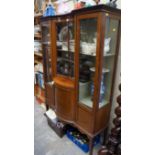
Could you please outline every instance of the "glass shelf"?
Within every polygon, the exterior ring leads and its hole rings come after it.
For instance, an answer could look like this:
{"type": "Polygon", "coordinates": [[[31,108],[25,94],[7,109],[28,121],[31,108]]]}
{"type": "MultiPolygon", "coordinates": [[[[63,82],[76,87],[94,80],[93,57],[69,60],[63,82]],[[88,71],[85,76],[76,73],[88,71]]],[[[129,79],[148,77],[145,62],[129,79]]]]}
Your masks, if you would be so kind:
{"type": "Polygon", "coordinates": [[[64,52],[70,52],[74,53],[74,51],[68,50],[57,49],[57,51],[64,52]]]}
{"type": "MultiPolygon", "coordinates": [[[[115,54],[111,53],[107,53],[109,54],[104,54],[104,57],[108,57],[115,56],[115,54]]],[[[81,52],[80,54],[91,56],[95,57],[97,55],[95,54],[96,55],[91,54],[93,55],[87,53],[83,53],[81,52]]],[[[72,51],[71,50],[71,52],[72,52],[72,51]]]]}
{"type": "MultiPolygon", "coordinates": [[[[105,56],[103,57],[108,57],[115,56],[115,54],[113,53],[108,53],[103,55],[105,56]]],[[[90,54],[81,52],[80,54],[91,56],[95,57],[97,55],[95,54],[90,54]]]]}
{"type": "Polygon", "coordinates": [[[87,53],[81,52],[80,54],[91,56],[96,57],[96,55],[91,54],[93,55],[87,53]]]}
{"type": "Polygon", "coordinates": [[[45,45],[50,45],[50,42],[48,41],[44,42],[41,43],[45,45]]]}
{"type": "Polygon", "coordinates": [[[92,108],[93,107],[93,103],[91,97],[92,96],[87,96],[89,97],[86,97],[80,100],[79,102],[82,104],[85,104],[83,105],[90,107],[88,108],[92,108]]]}
{"type": "Polygon", "coordinates": [[[74,63],[74,61],[64,58],[58,58],[57,61],[65,61],[69,62],[74,63]]]}
{"type": "Polygon", "coordinates": [[[108,53],[103,55],[105,56],[104,57],[116,56],[115,55],[114,53],[108,53]]]}
{"type": "MultiPolygon", "coordinates": [[[[110,72],[110,70],[105,68],[103,68],[102,71],[102,73],[106,73],[110,72]]],[[[95,72],[95,67],[90,68],[91,71],[94,72],[95,72]]]]}
{"type": "MultiPolygon", "coordinates": [[[[83,104],[84,102],[84,105],[90,108],[94,107],[93,106],[92,98],[93,97],[90,96],[86,97],[81,100],[80,101],[80,105],[82,103],[83,104]]],[[[108,101],[104,100],[103,101],[99,103],[99,108],[101,108],[107,104],[108,104],[108,101]]]]}

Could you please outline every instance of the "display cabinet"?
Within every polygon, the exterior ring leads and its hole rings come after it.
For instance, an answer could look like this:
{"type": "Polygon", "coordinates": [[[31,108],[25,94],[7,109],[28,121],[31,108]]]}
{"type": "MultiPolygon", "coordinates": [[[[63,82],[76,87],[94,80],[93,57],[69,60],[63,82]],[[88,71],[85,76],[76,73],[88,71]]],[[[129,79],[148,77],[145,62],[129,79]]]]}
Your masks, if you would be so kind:
{"type": "Polygon", "coordinates": [[[90,154],[92,154],[93,138],[102,132],[107,128],[113,94],[113,90],[115,79],[116,67],[120,41],[120,25],[121,11],[104,5],[100,5],[92,7],[75,10],[68,14],[50,17],[44,17],[41,19],[43,27],[48,22],[48,32],[45,27],[45,35],[43,28],[43,38],[45,80],[46,86],[50,85],[47,90],[47,97],[48,105],[54,105],[52,107],[61,121],[71,124],[87,135],[90,141],[90,154]],[[45,43],[50,42],[50,45],[45,43]],[[49,102],[48,98],[52,99],[49,102]]]}

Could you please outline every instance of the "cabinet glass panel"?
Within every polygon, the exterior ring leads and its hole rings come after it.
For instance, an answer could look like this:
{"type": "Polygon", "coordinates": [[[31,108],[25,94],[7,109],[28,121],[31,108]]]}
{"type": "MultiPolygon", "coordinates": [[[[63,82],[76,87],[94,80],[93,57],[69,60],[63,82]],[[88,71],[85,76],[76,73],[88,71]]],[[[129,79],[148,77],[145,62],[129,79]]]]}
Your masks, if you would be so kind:
{"type": "Polygon", "coordinates": [[[108,103],[109,103],[110,97],[111,92],[112,80],[114,69],[114,63],[116,51],[117,37],[119,22],[118,20],[112,19],[109,17],[107,17],[106,20],[106,24],[104,45],[103,54],[104,52],[102,72],[101,78],[100,91],[99,104],[99,108],[100,108],[108,103]]]}
{"type": "Polygon", "coordinates": [[[40,25],[42,25],[42,43],[48,45],[50,44],[50,33],[49,29],[50,31],[49,26],[49,22],[44,22],[40,25]]]}
{"type": "Polygon", "coordinates": [[[70,21],[66,22],[61,22],[56,24],[57,36],[56,49],[57,47],[57,74],[73,78],[74,76],[74,47],[75,43],[74,36],[74,23],[70,21]]]}
{"type": "Polygon", "coordinates": [[[95,18],[90,18],[88,19],[84,19],[80,20],[80,44],[79,63],[79,103],[89,107],[90,108],[94,107],[93,106],[94,88],[95,67],[96,63],[96,51],[97,33],[97,19],[95,18]]]}
{"type": "Polygon", "coordinates": [[[51,70],[52,72],[51,63],[52,63],[51,60],[51,50],[50,46],[51,48],[50,35],[50,30],[49,32],[50,26],[50,22],[43,22],[41,23],[42,31],[42,39],[43,55],[44,71],[45,75],[44,73],[45,82],[50,82],[52,79],[52,75],[51,70]]]}

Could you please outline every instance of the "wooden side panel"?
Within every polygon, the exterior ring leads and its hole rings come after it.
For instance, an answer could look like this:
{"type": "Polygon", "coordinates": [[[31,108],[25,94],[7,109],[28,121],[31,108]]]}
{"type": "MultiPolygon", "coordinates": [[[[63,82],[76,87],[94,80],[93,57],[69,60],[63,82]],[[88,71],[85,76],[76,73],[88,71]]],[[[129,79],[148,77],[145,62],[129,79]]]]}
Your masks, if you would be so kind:
{"type": "Polygon", "coordinates": [[[53,109],[55,109],[55,105],[54,96],[54,86],[52,86],[52,85],[47,83],[46,86],[46,104],[53,109]]]}
{"type": "Polygon", "coordinates": [[[74,90],[71,89],[71,90],[63,88],[56,86],[55,87],[55,97],[56,107],[56,111],[57,115],[69,121],[73,121],[74,119],[74,99],[73,101],[74,95],[74,90]]]}
{"type": "Polygon", "coordinates": [[[91,133],[92,133],[93,120],[92,122],[93,118],[92,112],[87,111],[79,106],[78,108],[77,117],[77,121],[76,119],[77,122],[76,123],[80,126],[85,130],[86,130],[91,133]]]}
{"type": "Polygon", "coordinates": [[[110,113],[110,104],[107,104],[106,106],[102,108],[97,111],[97,114],[95,122],[95,132],[97,132],[104,128],[108,125],[110,113]]]}

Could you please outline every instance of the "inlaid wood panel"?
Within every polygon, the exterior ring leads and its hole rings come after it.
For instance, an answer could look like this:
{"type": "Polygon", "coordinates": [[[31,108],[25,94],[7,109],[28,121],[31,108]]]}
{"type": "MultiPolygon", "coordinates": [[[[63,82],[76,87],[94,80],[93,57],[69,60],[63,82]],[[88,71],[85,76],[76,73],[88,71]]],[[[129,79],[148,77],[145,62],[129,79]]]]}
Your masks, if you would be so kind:
{"type": "Polygon", "coordinates": [[[92,112],[87,111],[79,106],[78,108],[77,117],[77,124],[79,125],[86,130],[91,133],[92,133],[92,129],[93,121],[92,123],[93,117],[92,112]]]}
{"type": "Polygon", "coordinates": [[[56,112],[58,115],[59,116],[70,121],[72,121],[74,118],[74,105],[73,101],[74,95],[74,91],[72,90],[62,88],[64,87],[55,86],[55,102],[57,103],[56,106],[56,112]]]}
{"type": "Polygon", "coordinates": [[[106,127],[108,123],[109,119],[110,109],[110,104],[108,104],[102,108],[98,110],[95,122],[95,132],[97,132],[106,127]]]}

